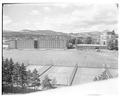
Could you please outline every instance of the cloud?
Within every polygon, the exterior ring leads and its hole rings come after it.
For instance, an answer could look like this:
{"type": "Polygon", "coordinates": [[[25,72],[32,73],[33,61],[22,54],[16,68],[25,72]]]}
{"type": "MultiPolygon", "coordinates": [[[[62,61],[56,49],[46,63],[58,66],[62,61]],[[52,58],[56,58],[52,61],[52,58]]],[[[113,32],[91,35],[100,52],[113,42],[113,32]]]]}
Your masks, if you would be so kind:
{"type": "Polygon", "coordinates": [[[95,5],[97,6],[87,6],[82,9],[81,10],[77,8],[75,9],[70,13],[65,14],[61,13],[62,14],[55,16],[57,17],[52,17],[46,16],[43,21],[43,22],[37,25],[42,26],[39,28],[47,29],[47,28],[49,29],[61,31],[68,32],[78,32],[82,31],[103,30],[108,29],[112,30],[113,27],[113,30],[115,26],[113,25],[117,24],[118,20],[117,19],[117,13],[115,9],[108,6],[107,7],[109,8],[103,8],[104,6],[101,8],[102,7],[95,5]]]}
{"type": "Polygon", "coordinates": [[[94,29],[99,30],[103,29],[104,30],[106,28],[111,29],[111,25],[114,30],[114,24],[115,26],[118,22],[118,13],[115,6],[107,5],[95,5],[97,6],[92,6],[90,7],[89,5],[88,10],[86,7],[85,11],[83,10],[78,10],[78,9],[72,12],[73,19],[74,18],[76,18],[76,20],[74,19],[73,23],[70,25],[68,26],[71,26],[71,29],[77,28],[80,29],[84,29],[86,28],[88,30],[92,30],[90,29],[96,30],[94,29]]]}
{"type": "Polygon", "coordinates": [[[12,22],[11,18],[8,16],[3,15],[3,25],[6,25],[12,22]]]}
{"type": "Polygon", "coordinates": [[[39,11],[37,10],[32,10],[31,15],[39,15],[39,11]]]}
{"type": "Polygon", "coordinates": [[[51,5],[53,5],[53,6],[61,8],[65,8],[70,7],[68,6],[72,4],[66,3],[55,3],[51,5]]]}
{"type": "Polygon", "coordinates": [[[45,12],[46,11],[50,11],[52,9],[49,7],[44,7],[45,12]]]}
{"type": "MultiPolygon", "coordinates": [[[[65,3],[55,4],[51,3],[53,4],[47,4],[43,5],[41,4],[36,6],[34,4],[28,7],[26,4],[24,12],[26,13],[24,16],[23,11],[23,10],[20,9],[20,15],[15,15],[16,17],[13,16],[13,19],[18,20],[17,23],[16,30],[17,28],[21,29],[27,27],[25,28],[35,29],[33,30],[40,29],[47,29],[59,31],[68,32],[77,32],[84,31],[101,30],[108,29],[108,30],[112,28],[114,29],[118,22],[118,14],[117,9],[114,5],[110,4],[104,4],[106,5],[100,4],[99,5],[93,4],[77,4],[65,3]],[[32,10],[30,14],[27,9],[32,10]],[[29,21],[30,22],[25,22],[25,20],[29,21]],[[26,19],[21,17],[25,17],[26,15],[26,19]],[[19,16],[22,14],[23,16],[19,16]],[[22,22],[24,23],[19,23],[22,22]]],[[[4,23],[9,24],[11,21],[12,23],[11,18],[7,17],[4,17],[4,23]]],[[[9,28],[12,28],[12,25],[9,25],[9,28]]],[[[11,15],[13,14],[15,13],[11,13],[11,15]]],[[[15,11],[15,8],[14,9],[15,11]]]]}
{"type": "Polygon", "coordinates": [[[91,22],[91,24],[105,24],[108,25],[106,24],[110,25],[113,24],[117,24],[118,20],[118,11],[116,10],[116,6],[110,5],[112,6],[106,6],[100,5],[102,6],[99,5],[98,7],[101,7],[98,11],[96,15],[94,17],[94,21],[96,21],[96,23],[95,22],[91,22]]]}

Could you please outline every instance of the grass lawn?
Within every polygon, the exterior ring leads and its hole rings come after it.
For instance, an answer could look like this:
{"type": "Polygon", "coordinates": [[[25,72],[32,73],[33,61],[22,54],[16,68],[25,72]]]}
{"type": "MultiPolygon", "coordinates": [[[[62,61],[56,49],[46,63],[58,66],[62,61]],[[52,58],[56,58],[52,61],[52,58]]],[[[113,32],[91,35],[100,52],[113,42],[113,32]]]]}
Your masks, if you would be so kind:
{"type": "Polygon", "coordinates": [[[36,65],[34,64],[43,65],[50,65],[50,64],[62,66],[74,66],[77,62],[78,66],[85,67],[103,67],[105,63],[106,64],[110,67],[113,68],[117,68],[118,66],[118,52],[116,51],[111,51],[107,50],[107,51],[104,50],[100,52],[97,52],[94,50],[89,51],[83,50],[82,51],[74,49],[70,49],[72,50],[3,50],[3,56],[6,58],[14,58],[12,59],[16,62],[20,62],[20,63],[24,62],[26,64],[32,64],[36,65]]]}

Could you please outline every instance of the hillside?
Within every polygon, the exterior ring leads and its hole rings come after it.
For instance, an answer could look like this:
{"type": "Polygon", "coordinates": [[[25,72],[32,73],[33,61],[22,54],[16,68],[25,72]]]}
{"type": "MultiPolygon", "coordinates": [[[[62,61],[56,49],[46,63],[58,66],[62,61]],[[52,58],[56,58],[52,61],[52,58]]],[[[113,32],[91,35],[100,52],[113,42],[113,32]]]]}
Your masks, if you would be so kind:
{"type": "Polygon", "coordinates": [[[16,31],[3,31],[3,37],[15,37],[28,36],[33,36],[38,35],[36,36],[41,35],[67,35],[67,34],[60,32],[58,32],[50,30],[28,30],[24,29],[26,30],[16,31]]]}
{"type": "Polygon", "coordinates": [[[95,38],[99,37],[102,33],[103,32],[98,32],[94,31],[96,32],[88,32],[76,33],[70,33],[71,36],[76,37],[91,37],[95,38]]]}
{"type": "Polygon", "coordinates": [[[68,33],[58,32],[50,30],[33,30],[23,29],[25,30],[17,31],[3,31],[3,37],[9,38],[10,37],[23,37],[32,36],[47,35],[61,35],[75,37],[88,37],[99,38],[99,36],[103,33],[98,31],[88,32],[74,33],[68,33]]]}

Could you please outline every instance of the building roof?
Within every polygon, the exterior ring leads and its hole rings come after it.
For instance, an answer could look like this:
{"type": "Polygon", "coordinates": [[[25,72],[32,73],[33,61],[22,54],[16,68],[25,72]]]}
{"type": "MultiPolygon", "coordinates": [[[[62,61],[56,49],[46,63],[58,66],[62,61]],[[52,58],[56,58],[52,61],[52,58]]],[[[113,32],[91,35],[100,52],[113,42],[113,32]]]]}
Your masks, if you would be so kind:
{"type": "Polygon", "coordinates": [[[77,44],[77,46],[99,46],[97,47],[102,46],[106,46],[106,45],[94,44],[77,44]]]}

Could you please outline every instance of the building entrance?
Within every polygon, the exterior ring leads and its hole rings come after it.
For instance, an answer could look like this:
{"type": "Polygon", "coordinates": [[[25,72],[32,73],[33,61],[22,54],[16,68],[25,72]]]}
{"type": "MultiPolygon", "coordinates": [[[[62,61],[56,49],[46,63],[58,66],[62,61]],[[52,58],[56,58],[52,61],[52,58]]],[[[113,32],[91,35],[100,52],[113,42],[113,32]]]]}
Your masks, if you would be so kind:
{"type": "Polygon", "coordinates": [[[38,46],[38,40],[34,40],[34,48],[36,48],[37,50],[38,46]]]}

